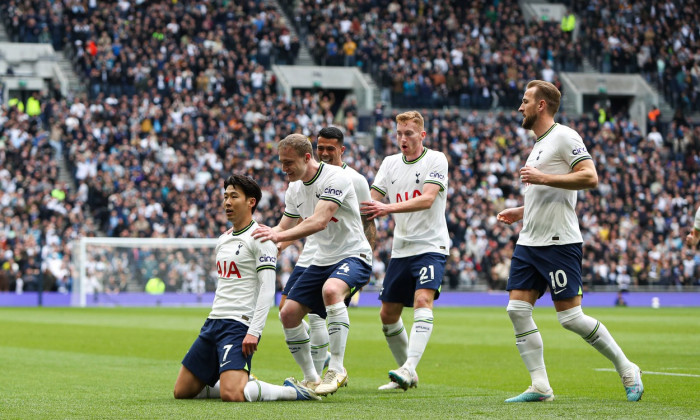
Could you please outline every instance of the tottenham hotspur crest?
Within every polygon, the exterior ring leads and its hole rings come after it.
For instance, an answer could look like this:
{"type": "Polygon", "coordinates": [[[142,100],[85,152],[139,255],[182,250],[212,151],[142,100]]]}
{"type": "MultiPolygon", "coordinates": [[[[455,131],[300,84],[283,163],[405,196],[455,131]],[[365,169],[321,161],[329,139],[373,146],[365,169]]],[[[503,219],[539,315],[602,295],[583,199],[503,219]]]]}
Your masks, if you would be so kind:
{"type": "Polygon", "coordinates": [[[416,172],[416,182],[415,180],[416,184],[419,184],[420,183],[419,179],[420,173],[418,172],[416,172]]]}

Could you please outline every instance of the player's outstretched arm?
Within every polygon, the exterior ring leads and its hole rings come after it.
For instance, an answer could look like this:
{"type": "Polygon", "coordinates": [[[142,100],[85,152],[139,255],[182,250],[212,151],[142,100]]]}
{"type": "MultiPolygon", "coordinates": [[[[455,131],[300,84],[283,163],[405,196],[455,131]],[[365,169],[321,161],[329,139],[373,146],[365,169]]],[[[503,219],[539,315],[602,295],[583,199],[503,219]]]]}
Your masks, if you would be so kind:
{"type": "MultiPolygon", "coordinates": [[[[441,186],[434,184],[425,184],[421,195],[412,198],[406,201],[388,204],[376,200],[362,203],[361,212],[367,215],[369,220],[379,217],[386,216],[392,213],[401,213],[421,211],[431,208],[441,189],[441,186]]],[[[373,189],[372,194],[373,200],[376,193],[373,189]]]]}
{"type": "Polygon", "coordinates": [[[297,225],[289,229],[278,232],[273,231],[273,229],[268,227],[261,227],[255,230],[252,234],[253,237],[262,241],[271,240],[277,243],[282,242],[291,241],[307,237],[315,233],[325,229],[339,207],[337,203],[327,200],[320,200],[316,206],[312,215],[297,225]]]}

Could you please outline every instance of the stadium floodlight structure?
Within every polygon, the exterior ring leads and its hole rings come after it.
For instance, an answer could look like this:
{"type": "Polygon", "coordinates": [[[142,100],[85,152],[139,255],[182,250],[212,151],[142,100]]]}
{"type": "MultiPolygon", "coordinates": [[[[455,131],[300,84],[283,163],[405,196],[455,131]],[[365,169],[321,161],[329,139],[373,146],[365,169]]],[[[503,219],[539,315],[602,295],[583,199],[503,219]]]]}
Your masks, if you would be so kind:
{"type": "Polygon", "coordinates": [[[202,301],[202,296],[214,291],[217,279],[214,251],[218,239],[190,238],[138,238],[82,237],[75,245],[73,263],[77,274],[72,288],[71,305],[84,307],[90,305],[123,305],[142,306],[176,304],[197,304],[208,305],[212,303],[202,301]],[[162,281],[161,288],[153,293],[146,293],[146,284],[155,277],[157,282],[162,281]],[[163,293],[162,287],[167,287],[168,292],[163,293]]]}

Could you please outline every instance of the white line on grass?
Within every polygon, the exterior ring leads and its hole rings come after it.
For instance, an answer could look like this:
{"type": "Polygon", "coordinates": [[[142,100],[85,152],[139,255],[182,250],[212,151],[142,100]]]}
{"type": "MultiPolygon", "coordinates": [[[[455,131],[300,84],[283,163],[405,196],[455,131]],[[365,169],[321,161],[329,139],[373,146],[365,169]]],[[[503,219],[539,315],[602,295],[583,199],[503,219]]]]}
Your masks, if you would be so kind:
{"type": "MultiPolygon", "coordinates": [[[[663,372],[656,372],[643,370],[643,374],[646,375],[660,375],[671,376],[692,377],[696,377],[700,378],[700,375],[694,374],[675,373],[663,372]]],[[[616,372],[616,370],[615,369],[603,368],[597,368],[596,371],[616,372]]]]}

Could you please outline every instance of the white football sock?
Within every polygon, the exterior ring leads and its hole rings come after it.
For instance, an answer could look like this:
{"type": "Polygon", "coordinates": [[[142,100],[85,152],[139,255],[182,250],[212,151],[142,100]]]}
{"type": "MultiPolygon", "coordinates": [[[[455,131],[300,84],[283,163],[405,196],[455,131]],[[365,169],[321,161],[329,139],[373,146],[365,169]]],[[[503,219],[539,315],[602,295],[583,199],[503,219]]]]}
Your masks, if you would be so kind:
{"type": "Polygon", "coordinates": [[[433,311],[429,308],[418,308],[414,310],[414,321],[408,341],[407,359],[404,365],[411,371],[415,371],[416,368],[425,350],[433,329],[433,311]]]}
{"type": "Polygon", "coordinates": [[[220,382],[216,381],[218,382],[211,388],[208,384],[193,398],[198,399],[204,399],[213,398],[220,399],[220,382]]]}
{"type": "Polygon", "coordinates": [[[408,335],[406,332],[401,318],[399,318],[398,322],[391,324],[383,324],[382,329],[389,347],[398,367],[403,366],[407,359],[408,341],[408,335]]]}
{"type": "Polygon", "coordinates": [[[315,314],[309,314],[310,334],[310,342],[311,354],[317,374],[322,375],[324,365],[327,357],[329,345],[329,339],[328,330],[326,324],[326,320],[315,314]]]}
{"type": "Polygon", "coordinates": [[[291,354],[296,362],[301,367],[305,380],[313,382],[318,382],[320,379],[314,367],[310,352],[310,343],[309,336],[303,323],[294,328],[284,328],[285,339],[291,354]]]}
{"type": "Polygon", "coordinates": [[[329,368],[338,372],[344,372],[343,364],[346,345],[349,332],[349,316],[345,303],[341,301],[335,304],[330,305],[326,307],[328,318],[329,347],[331,352],[331,358],[329,368]]]}
{"type": "Polygon", "coordinates": [[[532,317],[533,306],[528,302],[517,300],[510,300],[507,307],[507,312],[513,325],[516,339],[516,345],[523,361],[531,376],[532,384],[539,390],[544,392],[551,389],[548,379],[543,354],[543,343],[542,338],[532,317]]]}
{"type": "Polygon", "coordinates": [[[296,390],[293,387],[273,385],[259,380],[255,380],[247,383],[244,389],[245,400],[249,402],[267,401],[296,400],[297,396],[296,390]]]}
{"type": "Polygon", "coordinates": [[[583,313],[581,305],[573,308],[563,311],[557,313],[558,319],[562,326],[568,330],[575,332],[613,363],[618,373],[622,373],[633,366],[627,358],[622,350],[611,335],[605,326],[599,321],[583,313]]]}

